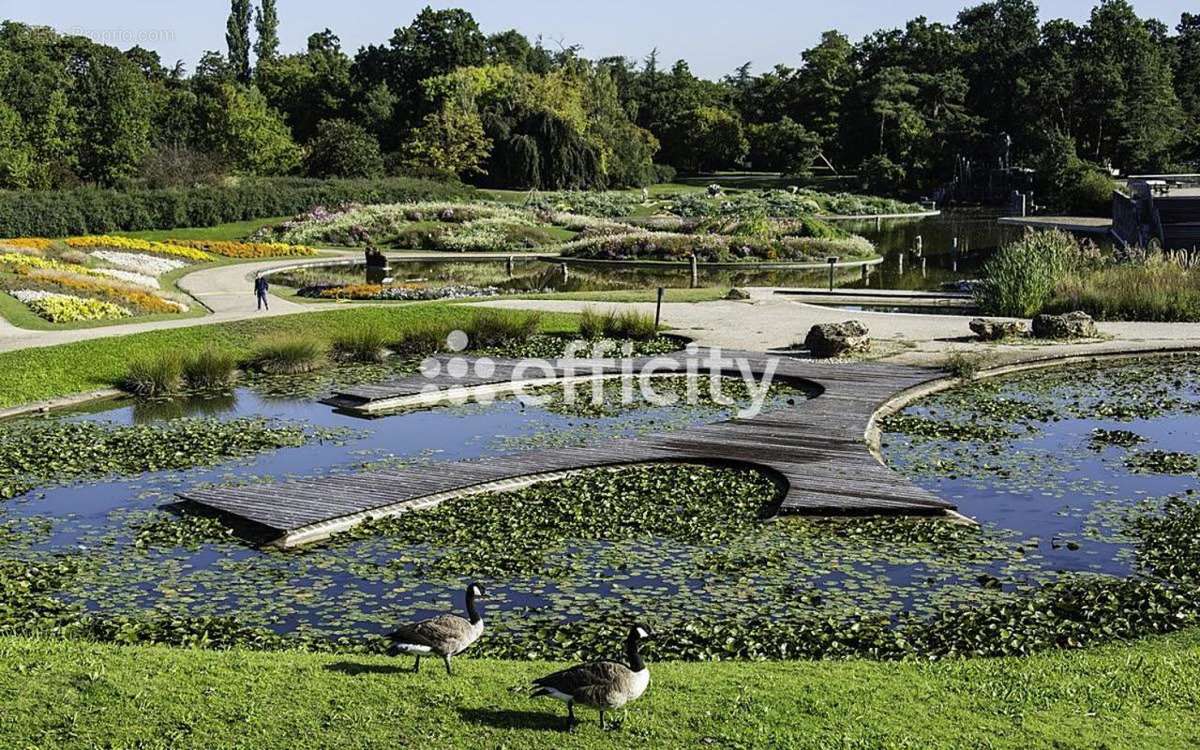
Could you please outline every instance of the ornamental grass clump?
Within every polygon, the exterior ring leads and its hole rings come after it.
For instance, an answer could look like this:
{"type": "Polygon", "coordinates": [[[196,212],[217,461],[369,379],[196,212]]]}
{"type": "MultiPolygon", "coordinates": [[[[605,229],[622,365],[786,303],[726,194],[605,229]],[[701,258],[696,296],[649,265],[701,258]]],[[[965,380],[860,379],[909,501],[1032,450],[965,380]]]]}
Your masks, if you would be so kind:
{"type": "Polygon", "coordinates": [[[254,352],[247,363],[251,368],[263,373],[275,375],[289,375],[307,373],[319,369],[327,364],[326,347],[322,342],[304,336],[278,336],[260,341],[256,346],[254,352]]]}
{"type": "Polygon", "coordinates": [[[464,327],[471,347],[476,348],[498,347],[524,343],[540,331],[542,316],[538,313],[501,312],[497,310],[485,309],[476,312],[464,327]]]}
{"type": "Polygon", "coordinates": [[[453,329],[449,325],[428,322],[417,325],[402,332],[396,341],[392,342],[391,347],[398,355],[406,357],[423,357],[437,353],[446,345],[447,339],[453,329]]]}
{"type": "Polygon", "coordinates": [[[1050,300],[1058,285],[1084,261],[1077,242],[1068,232],[1052,230],[1043,232],[1030,232],[1019,240],[1004,246],[983,268],[983,284],[975,294],[981,309],[987,314],[1011,317],[1030,317],[1039,313],[1050,300]]]}
{"type": "Polygon", "coordinates": [[[182,375],[185,382],[190,388],[201,390],[223,389],[229,387],[236,378],[237,362],[232,353],[209,346],[187,358],[182,364],[182,375]]]}
{"type": "Polygon", "coordinates": [[[388,336],[379,327],[368,325],[337,336],[332,343],[332,351],[339,360],[357,363],[378,363],[384,361],[388,352],[387,348],[388,336]]]}
{"type": "Polygon", "coordinates": [[[137,396],[150,398],[166,396],[178,392],[183,384],[183,362],[181,357],[174,353],[169,352],[135,359],[130,363],[125,377],[121,385],[124,390],[137,396]]]}

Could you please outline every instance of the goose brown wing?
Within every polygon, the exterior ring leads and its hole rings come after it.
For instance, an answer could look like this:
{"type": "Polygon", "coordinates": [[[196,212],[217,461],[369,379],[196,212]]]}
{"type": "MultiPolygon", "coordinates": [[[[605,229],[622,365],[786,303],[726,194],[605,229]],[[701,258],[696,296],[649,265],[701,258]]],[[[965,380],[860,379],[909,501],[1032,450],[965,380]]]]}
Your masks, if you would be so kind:
{"type": "Polygon", "coordinates": [[[582,704],[601,705],[607,703],[609,695],[615,690],[620,692],[634,674],[626,665],[610,661],[602,661],[577,666],[556,672],[534,681],[535,687],[550,689],[573,697],[582,704]]]}
{"type": "Polygon", "coordinates": [[[459,616],[446,614],[401,627],[386,636],[394,642],[426,646],[436,649],[441,649],[456,644],[471,633],[471,625],[467,620],[459,616]]]}

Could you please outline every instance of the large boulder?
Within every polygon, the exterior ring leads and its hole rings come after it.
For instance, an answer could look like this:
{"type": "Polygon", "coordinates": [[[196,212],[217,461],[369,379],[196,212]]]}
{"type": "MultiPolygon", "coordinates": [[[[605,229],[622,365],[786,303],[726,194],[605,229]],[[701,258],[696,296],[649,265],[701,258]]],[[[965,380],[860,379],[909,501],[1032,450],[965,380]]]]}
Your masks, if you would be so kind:
{"type": "Polygon", "coordinates": [[[983,341],[996,341],[1023,335],[1026,331],[1024,322],[979,318],[970,321],[969,328],[983,341]]]}
{"type": "Polygon", "coordinates": [[[868,328],[861,322],[854,320],[841,323],[818,324],[812,327],[805,338],[805,346],[814,358],[830,358],[868,352],[871,346],[868,328]]]}
{"type": "Polygon", "coordinates": [[[1059,315],[1049,315],[1045,314],[1036,316],[1032,322],[1033,335],[1038,338],[1049,339],[1067,339],[1094,338],[1098,336],[1098,332],[1092,317],[1084,312],[1078,311],[1059,315]]]}

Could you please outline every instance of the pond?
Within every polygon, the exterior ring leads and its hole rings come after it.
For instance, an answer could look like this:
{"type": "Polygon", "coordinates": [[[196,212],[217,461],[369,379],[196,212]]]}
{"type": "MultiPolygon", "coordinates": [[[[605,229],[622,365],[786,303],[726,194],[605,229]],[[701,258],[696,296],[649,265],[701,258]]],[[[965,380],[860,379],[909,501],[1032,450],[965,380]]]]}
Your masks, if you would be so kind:
{"type": "MultiPolygon", "coordinates": [[[[846,288],[884,288],[938,291],[946,284],[975,277],[980,266],[1000,245],[1020,236],[1021,229],[997,224],[998,212],[979,210],[956,210],[923,219],[839,222],[841,226],[875,242],[885,262],[872,268],[865,280],[860,268],[837,270],[834,285],[846,288]],[[921,237],[926,268],[911,252],[921,237]],[[900,273],[900,256],[907,253],[904,270],[900,273]],[[959,253],[953,251],[956,237],[959,242],[959,253]]],[[[505,259],[473,261],[392,261],[389,272],[393,283],[433,289],[442,288],[455,296],[495,293],[565,292],[692,287],[690,272],[687,268],[668,270],[572,264],[564,275],[561,264],[515,256],[511,276],[505,259]]],[[[697,287],[825,287],[829,282],[828,271],[717,269],[700,267],[697,287]]],[[[302,273],[276,275],[276,283],[297,288],[308,285],[380,283],[378,272],[363,265],[320,266],[302,273]]]]}
{"type": "MultiPolygon", "coordinates": [[[[588,472],[564,481],[452,501],[435,509],[371,523],[315,547],[288,552],[254,548],[204,519],[171,508],[174,491],[204,483],[239,483],[498,454],[531,447],[607,440],[725,419],[730,406],[654,407],[638,403],[594,411],[553,403],[525,408],[513,401],[429,409],[363,422],[302,399],[280,399],[246,386],[223,398],[153,409],[123,403],[3,427],[14,433],[44,425],[97,423],[112,431],[134,423],[204,433],[203,424],[253,418],[279,425],[303,425],[307,439],[201,467],[43,487],[0,505],[0,575],[13,560],[45,570],[69,560],[72,567],[53,588],[53,600],[103,616],[166,617],[179,630],[186,618],[221,616],[238,625],[230,643],[259,643],[258,630],[317,648],[373,648],[396,622],[459,608],[465,580],[480,579],[492,596],[485,610],[489,631],[477,652],[524,659],[601,653],[628,619],[637,616],[664,634],[655,655],[679,658],[835,656],[962,652],[1021,653],[1056,641],[1058,633],[997,643],[986,616],[1041,592],[1143,579],[1156,571],[1146,549],[1172,549],[1173,566],[1200,554],[1144,537],[1173,498],[1193,504],[1200,482],[1195,444],[1200,434],[1200,357],[1190,356],[1033,373],[965,386],[922,400],[884,422],[884,454],[891,467],[949,500],[981,524],[978,528],[919,519],[765,519],[780,491],[769,479],[747,470],[687,465],[588,472]]],[[[811,393],[780,388],[770,396],[775,408],[792,408],[811,393]]],[[[1197,534],[1194,528],[1173,520],[1171,533],[1197,534]]],[[[1097,627],[1083,631],[1101,639],[1109,629],[1097,627]]]]}

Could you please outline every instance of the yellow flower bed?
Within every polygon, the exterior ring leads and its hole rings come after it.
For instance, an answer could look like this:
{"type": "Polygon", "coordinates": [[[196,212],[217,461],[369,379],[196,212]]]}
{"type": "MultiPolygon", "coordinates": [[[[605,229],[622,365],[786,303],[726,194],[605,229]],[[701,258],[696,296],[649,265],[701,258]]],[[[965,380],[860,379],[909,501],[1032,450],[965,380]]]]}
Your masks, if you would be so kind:
{"type": "Polygon", "coordinates": [[[0,269],[6,269],[18,273],[26,273],[31,269],[38,269],[59,271],[89,275],[95,275],[92,270],[80,265],[65,263],[61,261],[18,253],[0,253],[0,269]]]}
{"type": "Polygon", "coordinates": [[[187,308],[177,302],[163,298],[150,292],[132,288],[118,284],[58,271],[37,270],[26,275],[31,278],[71,290],[104,297],[114,302],[127,304],[149,313],[181,313],[187,308]]]}
{"type": "Polygon", "coordinates": [[[0,246],[4,246],[34,250],[40,252],[50,248],[54,243],[54,241],[46,238],[30,237],[18,237],[8,239],[0,240],[0,246]]]}
{"type": "Polygon", "coordinates": [[[342,286],[325,289],[320,292],[320,297],[328,299],[350,299],[361,300],[372,299],[382,293],[383,285],[367,284],[351,284],[342,286]]]}
{"type": "Polygon", "coordinates": [[[130,311],[111,302],[62,294],[53,294],[35,299],[24,300],[27,307],[40,317],[53,323],[67,323],[129,317],[130,311]]]}
{"type": "Polygon", "coordinates": [[[309,256],[317,254],[317,250],[307,246],[282,243],[271,243],[193,240],[171,240],[172,243],[210,252],[221,256],[235,258],[263,258],[309,256]]]}
{"type": "Polygon", "coordinates": [[[107,248],[121,250],[137,251],[178,257],[199,262],[209,262],[216,259],[212,254],[190,247],[178,244],[158,242],[117,236],[100,235],[98,236],[84,236],[68,238],[65,242],[70,247],[83,249],[98,248],[107,248]]]}

